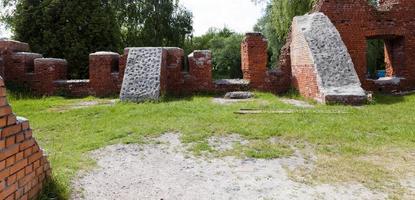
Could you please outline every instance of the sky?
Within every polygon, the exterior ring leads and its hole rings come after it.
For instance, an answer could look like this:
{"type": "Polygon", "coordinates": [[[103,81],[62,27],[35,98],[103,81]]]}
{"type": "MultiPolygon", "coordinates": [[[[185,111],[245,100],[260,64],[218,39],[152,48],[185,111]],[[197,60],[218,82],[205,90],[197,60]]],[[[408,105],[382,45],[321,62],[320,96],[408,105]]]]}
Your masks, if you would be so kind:
{"type": "Polygon", "coordinates": [[[221,28],[225,26],[237,32],[241,32],[242,33],[252,31],[253,27],[256,23],[258,19],[262,16],[265,11],[265,5],[263,4],[256,5],[250,0],[181,0],[180,3],[193,12],[194,18],[194,35],[199,36],[206,32],[209,28],[214,27],[221,28]]]}
{"type": "MultiPolygon", "coordinates": [[[[211,27],[221,28],[225,26],[237,32],[245,33],[251,31],[259,18],[263,15],[265,8],[264,4],[255,5],[251,0],[181,0],[181,4],[193,12],[194,18],[193,17],[194,25],[194,35],[199,36],[205,33],[211,27]]],[[[10,32],[5,30],[3,24],[0,24],[0,38],[5,37],[10,37],[10,32]]]]}

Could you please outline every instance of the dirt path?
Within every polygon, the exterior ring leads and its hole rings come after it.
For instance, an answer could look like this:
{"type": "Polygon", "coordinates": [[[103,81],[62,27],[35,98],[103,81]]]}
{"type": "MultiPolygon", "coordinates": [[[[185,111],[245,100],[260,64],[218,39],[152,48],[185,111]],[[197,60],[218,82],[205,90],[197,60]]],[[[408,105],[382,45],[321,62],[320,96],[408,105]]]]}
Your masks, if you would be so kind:
{"type": "Polygon", "coordinates": [[[121,199],[126,200],[162,200],[198,200],[245,199],[249,200],[258,199],[299,199],[303,200],[310,199],[368,199],[373,200],[386,198],[385,194],[374,193],[360,184],[334,185],[320,185],[312,186],[290,180],[284,167],[285,163],[297,163],[295,158],[267,160],[256,160],[252,159],[244,160],[230,157],[215,159],[196,158],[187,154],[176,134],[166,134],[158,139],[159,143],[144,145],[113,145],[97,151],[92,154],[98,161],[98,168],[85,174],[74,182],[75,191],[72,199],[103,200],[121,199]]]}

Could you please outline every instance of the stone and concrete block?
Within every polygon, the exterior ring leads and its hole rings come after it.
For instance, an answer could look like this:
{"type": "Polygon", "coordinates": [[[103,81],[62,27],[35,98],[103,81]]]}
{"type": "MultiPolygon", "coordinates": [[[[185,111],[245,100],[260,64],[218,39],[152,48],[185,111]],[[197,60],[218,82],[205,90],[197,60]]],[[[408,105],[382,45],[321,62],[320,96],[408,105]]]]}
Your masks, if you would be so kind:
{"type": "Polygon", "coordinates": [[[342,40],[340,35],[336,28],[331,22],[329,18],[322,13],[314,13],[308,15],[295,17],[293,21],[292,32],[291,55],[292,71],[294,85],[300,92],[303,96],[314,99],[323,103],[340,103],[361,104],[366,101],[366,96],[365,92],[362,88],[351,58],[345,45],[342,40]]]}

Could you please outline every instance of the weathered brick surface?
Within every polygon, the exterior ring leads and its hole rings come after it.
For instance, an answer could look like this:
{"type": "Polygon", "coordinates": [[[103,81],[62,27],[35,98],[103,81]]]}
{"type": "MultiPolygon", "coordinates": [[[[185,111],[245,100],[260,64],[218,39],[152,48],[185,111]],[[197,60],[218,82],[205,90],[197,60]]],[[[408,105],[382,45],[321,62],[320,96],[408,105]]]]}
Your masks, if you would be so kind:
{"type": "Polygon", "coordinates": [[[367,79],[367,63],[366,56],[367,46],[366,39],[384,39],[386,44],[385,47],[385,61],[387,64],[387,75],[405,78],[396,86],[388,86],[400,90],[409,90],[415,88],[415,60],[410,58],[415,57],[415,2],[412,0],[382,0],[379,10],[369,5],[366,0],[321,0],[315,5],[314,11],[322,12],[329,17],[340,33],[344,42],[346,45],[352,58],[356,70],[363,85],[366,90],[378,90],[385,86],[373,84],[373,80],[367,79]]]}
{"type": "Polygon", "coordinates": [[[268,42],[264,36],[260,33],[247,33],[241,45],[242,72],[243,72],[244,79],[249,80],[250,84],[253,89],[263,90],[267,88],[265,82],[268,60],[268,53],[267,55],[268,42]]]}
{"type": "Polygon", "coordinates": [[[329,18],[322,13],[319,12],[311,14],[297,17],[294,18],[292,28],[291,59],[293,81],[294,85],[304,97],[311,98],[323,103],[345,103],[360,104],[365,102],[366,94],[362,88],[350,56],[347,51],[347,49],[334,25],[330,22],[329,18]],[[354,102],[349,102],[352,100],[357,100],[354,102]]]}
{"type": "Polygon", "coordinates": [[[67,67],[67,61],[63,59],[45,58],[39,58],[34,60],[34,81],[31,86],[34,92],[38,94],[45,95],[51,95],[55,94],[56,90],[54,83],[55,79],[56,80],[66,79],[67,67]]]}
{"type": "MultiPolygon", "coordinates": [[[[26,119],[20,118],[17,121],[15,116],[11,111],[11,107],[7,104],[0,108],[0,119],[11,119],[10,123],[0,123],[1,134],[0,137],[0,199],[35,199],[40,193],[45,183],[50,176],[51,169],[47,160],[32,134],[29,123],[26,119]]],[[[0,78],[0,88],[5,88],[4,83],[2,78],[0,78]]]]}
{"type": "Polygon", "coordinates": [[[167,74],[167,92],[170,94],[174,94],[176,95],[181,93],[182,91],[182,87],[184,82],[182,73],[184,62],[184,50],[179,48],[165,48],[167,51],[167,65],[166,70],[167,74]]]}
{"type": "Polygon", "coordinates": [[[18,52],[11,55],[10,59],[6,60],[5,66],[9,66],[4,70],[7,70],[5,73],[5,79],[9,82],[23,86],[30,86],[33,81],[34,77],[34,60],[38,58],[42,58],[42,54],[23,52],[18,52]],[[8,70],[8,69],[12,68],[12,70],[8,70]]]}
{"type": "Polygon", "coordinates": [[[93,92],[93,95],[98,96],[106,96],[117,93],[121,89],[118,88],[119,84],[119,64],[120,56],[118,53],[108,52],[98,52],[96,53],[90,54],[89,59],[89,71],[90,85],[93,92]]]}
{"type": "Polygon", "coordinates": [[[266,38],[260,33],[247,33],[241,45],[241,52],[242,68],[244,79],[250,81],[250,88],[253,89],[263,91],[268,91],[276,93],[284,92],[288,90],[290,85],[290,72],[284,67],[277,69],[272,70],[268,70],[267,66],[268,64],[268,55],[267,51],[268,47],[268,42],[266,38]]]}
{"type": "Polygon", "coordinates": [[[188,56],[189,67],[189,71],[188,75],[185,75],[185,83],[184,87],[189,91],[196,92],[207,92],[212,91],[213,87],[212,72],[212,55],[211,51],[205,50],[197,50],[188,56]]]}
{"type": "Polygon", "coordinates": [[[56,95],[64,95],[74,97],[84,97],[90,95],[94,93],[91,88],[90,86],[90,82],[89,78],[84,80],[57,80],[53,82],[54,86],[56,90],[56,95]]]}

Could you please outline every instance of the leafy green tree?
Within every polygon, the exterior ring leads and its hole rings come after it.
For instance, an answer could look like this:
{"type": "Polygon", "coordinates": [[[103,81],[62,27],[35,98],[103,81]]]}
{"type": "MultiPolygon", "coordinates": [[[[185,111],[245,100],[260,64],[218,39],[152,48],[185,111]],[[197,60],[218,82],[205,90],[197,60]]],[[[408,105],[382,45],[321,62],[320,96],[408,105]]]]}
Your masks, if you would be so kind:
{"type": "Polygon", "coordinates": [[[226,28],[220,29],[211,28],[206,34],[201,36],[190,39],[186,42],[185,52],[188,53],[192,52],[193,50],[197,50],[210,49],[212,53],[213,74],[215,79],[228,78],[242,78],[241,63],[241,49],[240,45],[243,39],[243,35],[236,33],[225,27],[226,28]]]}
{"type": "Polygon", "coordinates": [[[120,51],[121,47],[134,46],[174,46],[183,47],[187,36],[192,33],[192,13],[179,5],[177,0],[69,0],[2,0],[8,5],[12,3],[16,4],[15,12],[3,18],[12,28],[15,39],[30,43],[33,51],[41,53],[49,57],[59,57],[68,59],[70,75],[74,78],[82,78],[87,77],[88,53],[104,50],[120,51]]]}
{"type": "Polygon", "coordinates": [[[265,14],[261,19],[259,19],[257,24],[255,25],[254,30],[263,33],[269,42],[268,53],[269,51],[269,67],[272,68],[277,67],[277,63],[280,54],[280,50],[284,44],[292,22],[293,17],[304,14],[311,10],[315,0],[273,0],[268,3],[265,14]]]}
{"type": "Polygon", "coordinates": [[[284,44],[285,41],[280,39],[277,36],[276,29],[272,20],[272,6],[273,5],[269,4],[266,9],[265,14],[262,18],[260,18],[254,28],[254,31],[259,32],[261,32],[268,40],[269,67],[270,68],[276,67],[277,62],[280,54],[280,50],[284,44]]]}
{"type": "Polygon", "coordinates": [[[126,46],[174,46],[183,47],[187,36],[191,34],[193,30],[192,21],[193,16],[191,12],[180,6],[178,0],[110,0],[116,13],[117,20],[120,25],[122,34],[122,43],[126,46]]]}
{"type": "Polygon", "coordinates": [[[284,40],[291,26],[292,21],[295,16],[303,15],[311,10],[313,5],[316,0],[272,0],[272,23],[274,24],[277,38],[280,40],[284,40]]]}
{"type": "Polygon", "coordinates": [[[120,31],[113,11],[108,0],[73,0],[69,1],[65,0],[16,0],[16,9],[10,19],[10,22],[13,29],[15,39],[29,43],[33,51],[41,53],[48,57],[54,57],[67,58],[69,65],[69,74],[75,78],[82,78],[87,77],[88,71],[88,55],[92,52],[104,50],[118,51],[120,46],[120,31]]]}

